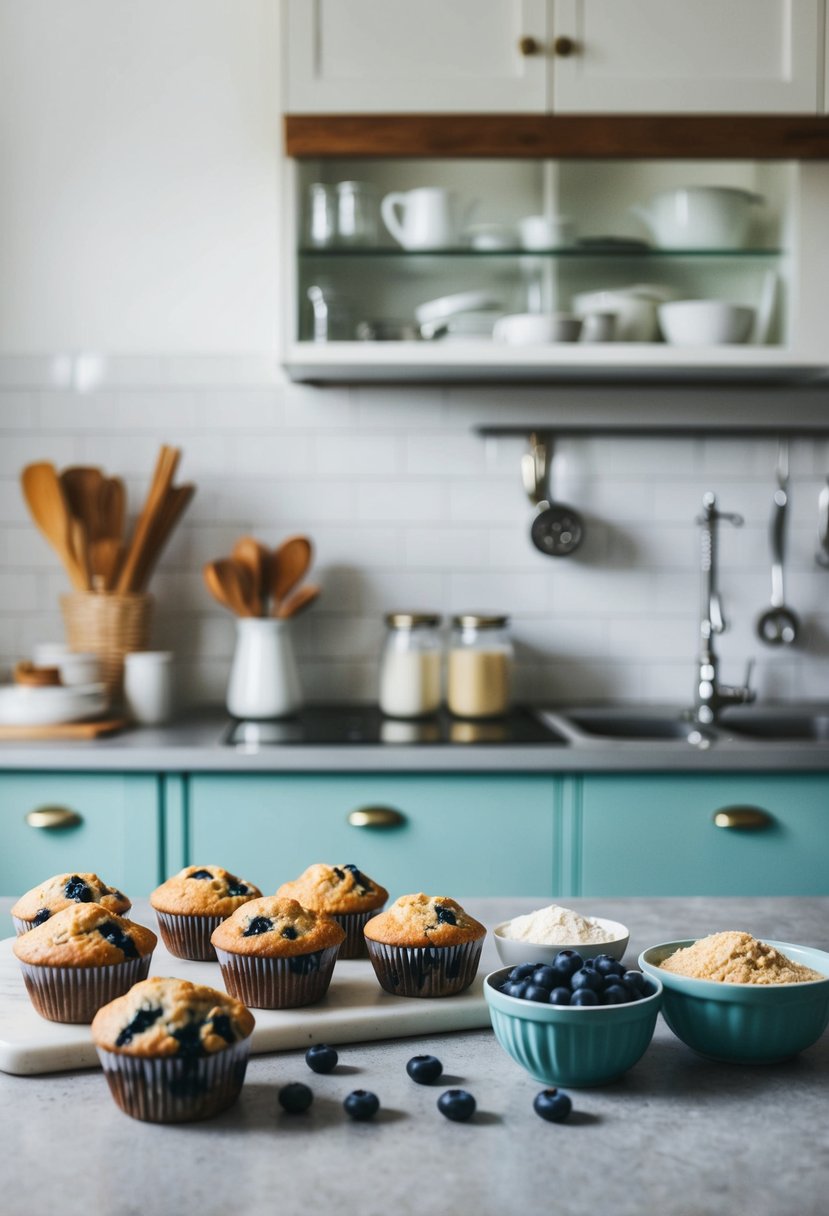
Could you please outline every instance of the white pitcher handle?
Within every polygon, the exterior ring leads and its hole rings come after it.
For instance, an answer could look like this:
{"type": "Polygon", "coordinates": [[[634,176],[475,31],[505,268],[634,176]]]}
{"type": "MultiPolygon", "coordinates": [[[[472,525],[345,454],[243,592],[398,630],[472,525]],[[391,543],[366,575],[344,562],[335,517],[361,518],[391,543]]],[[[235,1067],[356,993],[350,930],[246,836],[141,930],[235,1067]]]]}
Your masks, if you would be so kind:
{"type": "Polygon", "coordinates": [[[404,231],[402,219],[398,218],[397,208],[403,209],[406,201],[406,195],[402,192],[392,192],[381,199],[381,216],[386,227],[395,240],[402,245],[404,244],[404,231]]]}

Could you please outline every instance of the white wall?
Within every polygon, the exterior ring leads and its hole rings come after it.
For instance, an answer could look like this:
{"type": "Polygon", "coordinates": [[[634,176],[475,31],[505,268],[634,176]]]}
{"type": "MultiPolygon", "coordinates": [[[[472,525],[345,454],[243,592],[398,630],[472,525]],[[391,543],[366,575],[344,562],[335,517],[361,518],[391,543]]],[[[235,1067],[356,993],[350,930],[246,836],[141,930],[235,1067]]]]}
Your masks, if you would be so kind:
{"type": "MultiPolygon", "coordinates": [[[[201,586],[200,566],[249,530],[270,544],[301,528],[314,537],[324,597],[296,626],[306,691],[316,699],[372,696],[384,612],[395,607],[510,611],[518,647],[520,696],[561,701],[614,697],[687,701],[692,691],[699,591],[696,516],[705,490],[717,490],[723,508],[744,513],[746,528],[722,534],[723,598],[733,629],[722,639],[723,679],[739,680],[748,655],[758,656],[758,686],[766,697],[829,696],[829,574],[814,565],[817,496],[829,470],[829,446],[802,441],[794,445],[789,594],[804,619],[804,646],[795,651],[769,651],[754,638],[752,623],[770,595],[767,532],[776,451],[773,441],[598,439],[564,444],[555,484],[587,517],[588,537],[579,555],[560,562],[538,555],[528,540],[530,510],[519,481],[519,441],[483,442],[472,426],[518,418],[542,424],[553,392],[566,393],[574,414],[597,399],[642,398],[640,389],[290,387],[274,366],[279,286],[278,50],[272,1],[255,0],[0,0],[0,670],[29,653],[34,642],[62,635],[57,600],[67,580],[26,513],[17,482],[19,468],[35,459],[97,464],[126,477],[132,512],[138,510],[160,441],[182,444],[182,479],[197,481],[199,492],[156,577],[156,644],[175,647],[182,690],[187,700],[222,699],[233,645],[233,623],[201,586]],[[97,352],[101,361],[71,359],[81,351],[97,352]]],[[[678,410],[691,419],[713,390],[652,390],[673,393],[678,410]]],[[[785,417],[788,390],[731,390],[749,417],[758,392],[773,396],[785,417]]]]}

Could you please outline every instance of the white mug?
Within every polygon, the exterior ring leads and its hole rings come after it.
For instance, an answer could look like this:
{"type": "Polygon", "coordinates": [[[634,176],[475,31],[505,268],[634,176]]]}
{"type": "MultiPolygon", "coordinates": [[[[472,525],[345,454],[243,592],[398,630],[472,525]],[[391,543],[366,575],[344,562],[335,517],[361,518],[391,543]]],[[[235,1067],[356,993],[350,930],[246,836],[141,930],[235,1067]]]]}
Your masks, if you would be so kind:
{"type": "Polygon", "coordinates": [[[533,215],[525,217],[518,222],[518,230],[522,248],[536,250],[550,249],[569,245],[572,241],[574,233],[573,220],[566,216],[533,215]]]}
{"type": "Polygon", "coordinates": [[[168,721],[172,713],[173,690],[172,685],[172,654],[168,652],[154,652],[147,651],[126,653],[124,660],[124,698],[131,718],[141,725],[159,725],[168,721]]]}
{"type": "Polygon", "coordinates": [[[566,313],[527,313],[506,315],[497,319],[493,328],[493,339],[515,345],[528,345],[553,342],[574,342],[578,340],[582,324],[581,319],[566,313]]]}
{"type": "Polygon", "coordinates": [[[382,198],[381,213],[383,221],[391,235],[406,249],[422,249],[448,247],[459,244],[461,230],[472,207],[462,208],[456,192],[440,187],[423,187],[404,192],[393,192],[382,198]]]}

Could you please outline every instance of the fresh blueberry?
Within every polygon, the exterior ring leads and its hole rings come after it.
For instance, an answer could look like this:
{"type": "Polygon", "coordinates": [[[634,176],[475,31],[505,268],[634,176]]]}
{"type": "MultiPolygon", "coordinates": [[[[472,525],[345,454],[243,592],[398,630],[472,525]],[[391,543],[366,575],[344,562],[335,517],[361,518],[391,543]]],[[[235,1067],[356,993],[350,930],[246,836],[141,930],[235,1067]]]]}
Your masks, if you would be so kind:
{"type": "Polygon", "coordinates": [[[625,969],[623,965],[615,959],[607,954],[597,955],[594,961],[594,965],[599,972],[606,976],[620,976],[624,975],[625,969]]]}
{"type": "Polygon", "coordinates": [[[307,1085],[301,1082],[294,1082],[281,1087],[278,1093],[278,1101],[286,1112],[292,1114],[299,1114],[304,1112],[311,1106],[313,1099],[313,1092],[307,1085]]]}
{"type": "Polygon", "coordinates": [[[571,986],[574,993],[579,990],[584,989],[588,989],[594,992],[600,992],[604,986],[604,982],[601,974],[594,969],[583,967],[571,977],[571,986]]]}
{"type": "Polygon", "coordinates": [[[513,966],[507,977],[509,981],[520,981],[528,978],[533,974],[536,969],[536,964],[528,963],[513,966]]]}
{"type": "Polygon", "coordinates": [[[626,984],[638,992],[642,995],[649,995],[649,988],[646,978],[642,972],[637,970],[631,970],[624,972],[622,977],[626,984]]]}
{"type": "Polygon", "coordinates": [[[430,1055],[418,1055],[410,1058],[406,1065],[406,1070],[410,1078],[419,1084],[431,1084],[441,1076],[443,1069],[442,1063],[437,1057],[430,1055]]]}
{"type": "Polygon", "coordinates": [[[532,979],[533,983],[551,991],[556,985],[558,977],[552,967],[545,965],[540,965],[532,974],[532,979]]]}
{"type": "Polygon", "coordinates": [[[556,1005],[561,1005],[565,1006],[571,1004],[571,993],[570,988],[559,986],[553,989],[549,996],[549,1003],[556,1005]]]}
{"type": "Polygon", "coordinates": [[[594,1006],[600,1004],[600,998],[596,992],[588,988],[580,988],[572,993],[570,1002],[571,1006],[594,1006]]]}
{"type": "Polygon", "coordinates": [[[247,927],[243,932],[243,936],[254,936],[263,934],[273,929],[273,922],[270,918],[262,916],[253,917],[247,927]]]}
{"type": "Polygon", "coordinates": [[[435,911],[438,924],[448,924],[453,927],[457,924],[456,915],[452,909],[440,904],[435,904],[435,911]]]}
{"type": "Polygon", "coordinates": [[[375,1094],[369,1091],[358,1089],[347,1095],[343,1103],[346,1113],[352,1118],[359,1121],[365,1121],[371,1119],[377,1112],[380,1105],[379,1100],[375,1094]]]}
{"type": "Polygon", "coordinates": [[[548,1003],[549,999],[549,990],[546,988],[532,982],[528,982],[523,994],[523,999],[533,1001],[544,1003],[548,1003]]]}
{"type": "Polygon", "coordinates": [[[321,1043],[312,1045],[305,1053],[305,1060],[310,1069],[319,1074],[331,1073],[338,1063],[338,1052],[331,1046],[321,1043]]]}
{"type": "Polygon", "coordinates": [[[584,961],[581,955],[577,951],[564,949],[558,952],[552,964],[553,969],[562,980],[566,980],[583,967],[584,961]]]}
{"type": "Polygon", "coordinates": [[[506,995],[519,999],[523,999],[525,995],[528,985],[528,981],[524,980],[516,982],[508,982],[502,987],[501,991],[506,995]]]}
{"type": "Polygon", "coordinates": [[[452,1121],[466,1121],[474,1114],[476,1107],[476,1100],[469,1092],[459,1089],[450,1089],[441,1094],[437,1101],[438,1110],[446,1117],[452,1121]]]}
{"type": "Polygon", "coordinates": [[[601,1003],[604,1005],[615,1005],[627,1003],[632,999],[635,999],[626,987],[620,984],[608,984],[605,988],[601,996],[601,1003]]]}
{"type": "Polygon", "coordinates": [[[570,1097],[565,1093],[555,1088],[549,1088],[539,1092],[534,1099],[533,1106],[536,1113],[545,1120],[557,1122],[565,1120],[572,1111],[572,1103],[570,1097]]]}
{"type": "Polygon", "coordinates": [[[96,927],[98,932],[108,941],[122,952],[126,958],[134,959],[139,957],[138,951],[131,937],[113,921],[106,921],[96,927]]]}

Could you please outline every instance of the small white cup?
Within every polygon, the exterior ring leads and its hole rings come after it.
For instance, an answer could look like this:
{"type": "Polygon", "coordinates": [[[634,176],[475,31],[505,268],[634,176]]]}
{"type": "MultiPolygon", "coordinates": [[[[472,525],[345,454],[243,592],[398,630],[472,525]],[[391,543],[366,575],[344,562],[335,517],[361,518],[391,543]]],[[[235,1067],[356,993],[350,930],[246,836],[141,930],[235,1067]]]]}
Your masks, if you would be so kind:
{"type": "Polygon", "coordinates": [[[574,342],[578,340],[582,324],[581,319],[570,314],[560,313],[526,313],[506,315],[497,319],[493,328],[493,339],[515,345],[527,345],[557,342],[574,342]]]}
{"type": "Polygon", "coordinates": [[[124,696],[129,713],[133,720],[142,725],[160,725],[168,721],[172,714],[173,691],[172,676],[172,654],[168,652],[159,652],[144,651],[127,653],[124,663],[124,696]]]}
{"type": "Polygon", "coordinates": [[[574,223],[570,217],[562,216],[533,215],[525,217],[518,222],[518,230],[521,244],[524,249],[541,250],[569,245],[572,241],[574,233],[574,223]]]}

